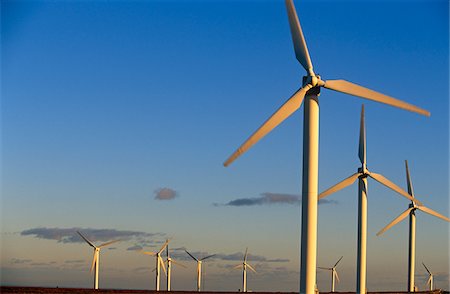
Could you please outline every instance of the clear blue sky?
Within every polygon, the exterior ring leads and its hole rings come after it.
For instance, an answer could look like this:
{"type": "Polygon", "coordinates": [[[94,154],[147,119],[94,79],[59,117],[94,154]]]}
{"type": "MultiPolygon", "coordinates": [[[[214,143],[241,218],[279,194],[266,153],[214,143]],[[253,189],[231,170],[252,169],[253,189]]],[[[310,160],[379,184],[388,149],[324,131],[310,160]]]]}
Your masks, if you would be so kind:
{"type": "MultiPolygon", "coordinates": [[[[302,122],[303,107],[227,169],[221,163],[299,87],[304,71],[295,58],[283,1],[1,1],[1,99],[2,121],[1,284],[90,287],[93,281],[88,271],[92,250],[73,234],[77,227],[99,242],[121,237],[124,241],[101,253],[100,288],[154,288],[153,258],[137,254],[132,249],[152,250],[170,236],[175,255],[189,267],[174,269],[174,290],[195,289],[195,266],[182,253],[182,247],[199,254],[219,253],[206,264],[205,290],[235,290],[241,287],[240,272],[229,269],[238,262],[248,245],[251,263],[259,272],[249,276],[249,290],[297,291],[299,287],[300,206],[296,203],[271,203],[271,195],[299,196],[301,190],[302,122]]],[[[430,110],[430,118],[366,101],[368,169],[382,174],[406,189],[404,160],[408,158],[415,192],[425,205],[449,216],[449,3],[443,0],[407,1],[295,1],[316,73],[327,79],[343,78],[430,110]]],[[[368,290],[404,290],[406,286],[408,224],[404,221],[378,238],[376,232],[407,208],[408,202],[372,180],[369,184],[368,290]]],[[[360,108],[363,100],[324,90],[321,95],[319,187],[321,191],[356,171],[360,108]]],[[[339,290],[355,290],[357,185],[329,197],[329,203],[319,205],[318,266],[330,266],[342,255],[339,290]]],[[[419,212],[417,223],[417,285],[424,290],[426,278],[422,260],[436,273],[435,286],[449,289],[449,224],[419,212]]],[[[329,273],[317,272],[319,290],[329,290],[329,273]]]]}

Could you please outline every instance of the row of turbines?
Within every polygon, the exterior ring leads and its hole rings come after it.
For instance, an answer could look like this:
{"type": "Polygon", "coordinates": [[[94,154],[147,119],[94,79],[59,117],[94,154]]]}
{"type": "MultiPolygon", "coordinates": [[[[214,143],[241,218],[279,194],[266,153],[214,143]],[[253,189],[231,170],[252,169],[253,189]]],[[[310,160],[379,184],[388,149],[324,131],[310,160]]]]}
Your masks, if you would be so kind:
{"type": "MultiPolygon", "coordinates": [[[[143,254],[156,257],[155,273],[155,290],[160,291],[161,268],[165,274],[167,279],[167,291],[171,291],[171,274],[172,264],[176,264],[180,266],[185,267],[184,265],[176,261],[170,257],[168,244],[170,240],[166,240],[166,241],[159,250],[154,252],[148,251],[139,251],[143,254]],[[166,260],[165,262],[162,256],[164,250],[166,250],[166,260]],[[165,264],[167,264],[167,270],[165,265],[165,264]]],[[[94,248],[94,253],[91,268],[91,270],[94,274],[94,289],[99,289],[99,263],[100,249],[107,246],[120,241],[118,240],[111,241],[97,246],[80,232],[76,231],[84,240],[88,245],[94,248]]],[[[234,269],[238,269],[242,268],[242,292],[247,292],[247,268],[256,273],[256,271],[248,262],[248,249],[247,247],[243,258],[243,262],[235,266],[234,269]]],[[[209,255],[202,258],[195,257],[195,256],[185,249],[186,254],[192,258],[193,260],[197,262],[197,291],[201,291],[202,279],[202,264],[205,260],[215,256],[216,254],[209,255]]]]}
{"type": "Polygon", "coordinates": [[[430,112],[408,103],[345,80],[322,80],[321,76],[315,74],[305,38],[292,0],[285,0],[291,34],[296,58],[306,71],[301,87],[269,118],[224,162],[224,166],[228,166],[281,123],[299,109],[304,100],[303,141],[302,201],[301,230],[300,277],[300,293],[311,294],[315,293],[317,257],[317,222],[318,200],[353,183],[358,179],[358,229],[357,270],[356,293],[363,294],[367,293],[366,282],[367,211],[367,194],[368,190],[367,177],[372,178],[410,200],[411,204],[408,209],[386,227],[384,231],[409,215],[410,219],[409,252],[409,279],[407,291],[414,292],[415,211],[420,210],[448,221],[449,219],[423,206],[421,202],[414,197],[411,186],[408,193],[381,175],[369,172],[367,168],[364,120],[364,107],[361,116],[361,124],[359,154],[361,166],[355,174],[322,193],[318,195],[319,115],[319,97],[321,88],[335,91],[417,113],[426,116],[430,116],[430,112]]]}

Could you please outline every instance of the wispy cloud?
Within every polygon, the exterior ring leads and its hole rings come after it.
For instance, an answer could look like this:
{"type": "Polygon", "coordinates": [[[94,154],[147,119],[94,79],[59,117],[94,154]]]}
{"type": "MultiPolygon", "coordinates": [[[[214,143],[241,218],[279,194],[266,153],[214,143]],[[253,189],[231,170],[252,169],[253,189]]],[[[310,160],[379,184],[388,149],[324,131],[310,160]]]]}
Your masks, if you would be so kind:
{"type": "MultiPolygon", "coordinates": [[[[278,204],[301,205],[301,198],[299,195],[279,193],[274,193],[266,192],[260,194],[260,197],[246,198],[240,198],[236,199],[224,204],[219,204],[215,203],[214,206],[244,206],[267,205],[278,204]]],[[[334,200],[326,199],[322,199],[317,203],[322,204],[337,204],[338,202],[334,200]]]]}
{"type": "Polygon", "coordinates": [[[30,259],[24,259],[12,258],[10,262],[13,264],[23,264],[30,263],[33,261],[30,259]]]}
{"type": "Polygon", "coordinates": [[[43,227],[39,228],[34,228],[22,231],[21,236],[34,236],[35,238],[53,240],[63,243],[81,243],[85,241],[75,232],[80,231],[93,242],[100,241],[107,241],[115,239],[120,239],[124,241],[134,241],[140,244],[151,244],[153,238],[165,236],[163,233],[149,233],[145,232],[124,230],[108,229],[78,228],[80,227],[68,228],[49,228],[43,227]]]}
{"type": "Polygon", "coordinates": [[[171,200],[177,197],[178,195],[178,193],[174,190],[170,188],[164,187],[165,188],[160,188],[154,191],[155,196],[154,199],[159,200],[171,200]]]}

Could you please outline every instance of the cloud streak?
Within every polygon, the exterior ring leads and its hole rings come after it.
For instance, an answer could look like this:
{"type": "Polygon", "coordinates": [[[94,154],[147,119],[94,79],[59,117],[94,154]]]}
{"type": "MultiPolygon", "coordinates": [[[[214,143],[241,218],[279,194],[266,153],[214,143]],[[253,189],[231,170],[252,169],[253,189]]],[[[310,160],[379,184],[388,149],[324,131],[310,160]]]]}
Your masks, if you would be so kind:
{"type": "MultiPolygon", "coordinates": [[[[260,197],[246,198],[240,198],[236,199],[224,204],[219,204],[215,203],[214,206],[234,206],[238,207],[243,206],[254,206],[280,204],[297,205],[301,205],[301,196],[292,194],[274,193],[266,192],[262,193],[260,197]]],[[[326,199],[322,199],[317,203],[322,204],[336,204],[339,203],[335,200],[326,199]]]]}
{"type": "Polygon", "coordinates": [[[124,241],[134,241],[139,244],[143,244],[147,245],[152,243],[151,239],[155,237],[161,237],[165,235],[161,233],[149,233],[137,231],[124,230],[108,229],[78,228],[80,227],[66,228],[51,228],[41,227],[39,228],[34,228],[22,231],[20,236],[32,236],[39,239],[55,240],[60,243],[82,243],[85,241],[75,232],[79,231],[93,242],[103,242],[115,239],[120,239],[124,241]]]}
{"type": "Polygon", "coordinates": [[[178,196],[178,193],[174,190],[170,188],[164,187],[165,188],[160,188],[154,191],[155,196],[154,199],[157,200],[172,200],[178,196]]]}

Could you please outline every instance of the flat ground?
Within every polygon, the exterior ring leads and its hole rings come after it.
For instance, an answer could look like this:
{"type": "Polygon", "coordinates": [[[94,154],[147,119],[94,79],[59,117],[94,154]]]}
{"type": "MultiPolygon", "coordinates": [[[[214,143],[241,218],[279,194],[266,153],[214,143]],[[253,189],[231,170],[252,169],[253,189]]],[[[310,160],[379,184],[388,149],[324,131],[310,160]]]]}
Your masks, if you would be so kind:
{"type": "MultiPolygon", "coordinates": [[[[85,294],[92,293],[100,294],[101,293],[107,294],[111,293],[130,294],[148,294],[159,293],[157,294],[167,293],[167,291],[162,291],[158,292],[149,290],[125,290],[105,289],[95,290],[91,289],[73,288],[53,288],[31,287],[20,287],[0,286],[0,293],[4,294],[15,293],[13,294],[24,293],[45,293],[64,294],[68,293],[72,294],[79,293],[85,294]]],[[[426,291],[414,292],[420,294],[450,294],[449,291],[435,290],[433,291],[426,291]]],[[[299,292],[252,292],[252,294],[296,294],[299,292]]],[[[405,294],[409,292],[368,292],[368,294],[405,294]]],[[[171,293],[178,294],[194,294],[199,292],[193,291],[171,291],[171,293]]],[[[240,292],[201,292],[207,294],[235,294],[240,292]]],[[[334,292],[341,294],[352,294],[355,292],[334,292]]],[[[329,293],[327,292],[319,292],[322,293],[329,293]]]]}

